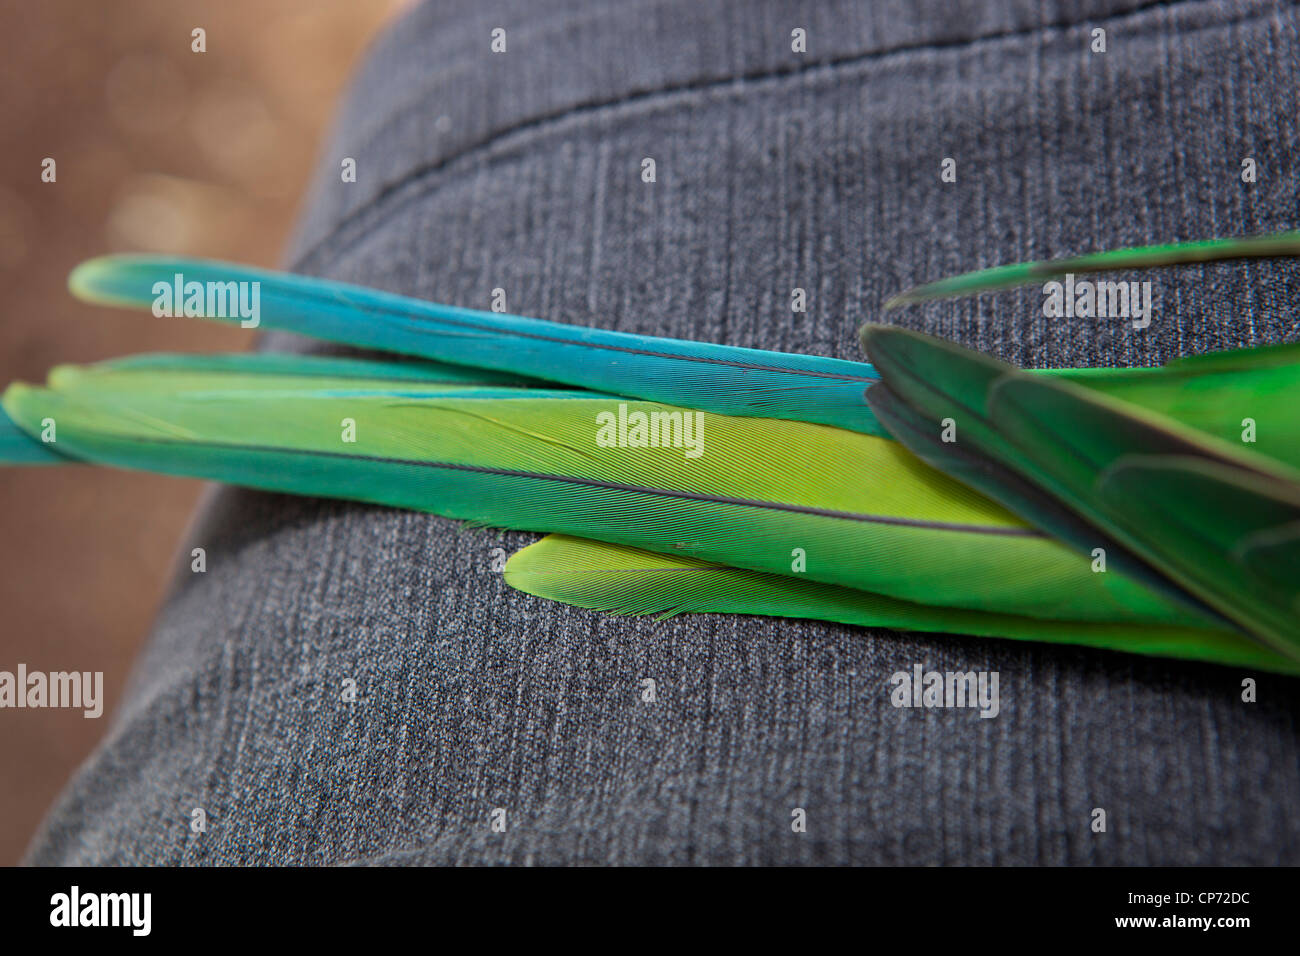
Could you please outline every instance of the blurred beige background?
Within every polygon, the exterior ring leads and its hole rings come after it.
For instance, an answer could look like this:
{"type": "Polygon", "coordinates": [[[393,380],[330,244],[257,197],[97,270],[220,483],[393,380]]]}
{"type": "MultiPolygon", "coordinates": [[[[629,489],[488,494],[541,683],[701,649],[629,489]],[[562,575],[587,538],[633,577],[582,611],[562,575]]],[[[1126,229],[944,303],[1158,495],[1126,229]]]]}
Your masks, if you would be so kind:
{"type": "MultiPolygon", "coordinates": [[[[5,145],[0,156],[0,385],[16,378],[39,381],[57,361],[83,362],[139,351],[244,350],[253,334],[233,327],[82,306],[65,293],[66,275],[79,260],[110,251],[151,250],[277,265],[320,144],[348,75],[376,30],[410,0],[27,0],[0,0],[0,123],[5,145]],[[42,158],[57,159],[57,183],[40,182],[42,158]],[[191,30],[205,28],[207,53],[191,52],[191,30]]],[[[0,669],[104,671],[107,712],[101,720],[85,720],[77,710],[0,710],[0,864],[16,863],[48,805],[103,733],[168,580],[181,534],[202,485],[193,481],[75,467],[0,471],[0,669]]]]}

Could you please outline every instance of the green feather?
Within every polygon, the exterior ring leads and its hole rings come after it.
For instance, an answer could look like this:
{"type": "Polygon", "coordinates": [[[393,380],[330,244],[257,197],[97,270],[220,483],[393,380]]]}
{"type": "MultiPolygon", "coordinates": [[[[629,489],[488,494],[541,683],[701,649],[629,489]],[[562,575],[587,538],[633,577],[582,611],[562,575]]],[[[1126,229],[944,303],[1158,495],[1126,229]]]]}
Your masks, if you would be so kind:
{"type": "Polygon", "coordinates": [[[1162,415],[1239,448],[1300,468],[1300,350],[1275,347],[1201,355],[1192,358],[1205,361],[1178,360],[1158,369],[1069,371],[1053,377],[1162,415]],[[1293,362],[1276,361],[1289,351],[1295,356],[1293,362]],[[1243,435],[1251,440],[1243,446],[1243,435]]]}
{"type": "Polygon", "coordinates": [[[1219,615],[1110,536],[1103,533],[1052,496],[984,451],[997,438],[986,421],[967,409],[958,418],[949,413],[938,420],[941,425],[951,419],[953,430],[960,420],[962,440],[944,441],[945,429],[920,408],[909,405],[883,383],[872,387],[867,397],[878,419],[903,443],[929,465],[983,493],[1085,555],[1100,547],[1106,551],[1110,568],[1140,582],[1170,600],[1216,619],[1219,615]]]}
{"type": "MultiPolygon", "coordinates": [[[[358,384],[385,385],[406,381],[468,386],[473,385],[496,387],[533,385],[538,383],[507,374],[423,361],[368,360],[336,357],[269,353],[197,354],[151,353],[124,357],[86,366],[62,366],[51,371],[52,381],[65,381],[124,371],[157,373],[134,379],[140,387],[163,391],[174,388],[193,389],[214,374],[226,388],[241,382],[255,388],[269,376],[299,380],[314,387],[347,387],[358,384]]],[[[0,409],[0,464],[8,465],[76,463],[67,443],[51,442],[39,441],[10,420],[0,409]]]]}
{"type": "Polygon", "coordinates": [[[1268,553],[1286,565],[1297,542],[1289,532],[1300,518],[1300,473],[1287,464],[1184,426],[1174,419],[1067,382],[1027,375],[992,359],[948,343],[898,329],[868,327],[863,340],[889,388],[937,426],[941,415],[955,418],[959,441],[968,441],[970,452],[988,456],[1038,487],[1103,534],[1114,539],[1177,585],[1284,654],[1300,656],[1300,618],[1297,614],[1297,580],[1281,581],[1251,573],[1250,542],[1268,541],[1268,553]],[[1137,490],[1142,481],[1151,481],[1145,492],[1137,490]]]}
{"type": "MultiPolygon", "coordinates": [[[[985,399],[1001,376],[1018,372],[1013,367],[984,356],[977,363],[960,359],[969,353],[959,347],[906,332],[864,332],[864,346],[870,355],[891,348],[895,370],[884,388],[875,385],[868,393],[869,405],[891,433],[931,465],[959,479],[1087,554],[1095,547],[1105,548],[1110,565],[1174,599],[1205,606],[1145,560],[1001,462],[1014,459],[1014,450],[986,414],[985,399]],[[936,422],[952,417],[963,442],[943,443],[936,422]],[[899,363],[913,370],[907,375],[898,374],[899,363]]],[[[1175,361],[1162,368],[1058,370],[1047,375],[1031,373],[1036,380],[1066,381],[1163,415],[1222,440],[1239,443],[1246,423],[1251,421],[1252,451],[1300,468],[1300,349],[1288,345],[1226,352],[1175,361]]]]}
{"type": "Polygon", "coordinates": [[[601,447],[599,416],[683,416],[681,409],[583,392],[509,389],[421,382],[309,381],[302,377],[108,367],[56,369],[47,388],[11,385],[2,405],[20,426],[33,431],[46,416],[57,420],[60,451],[90,461],[287,492],[378,502],[503,527],[567,533],[763,571],[791,575],[802,552],[808,578],[914,601],[1057,619],[1146,621],[1169,624],[1203,624],[1204,616],[1180,607],[1119,574],[1094,575],[1087,561],[978,494],[920,462],[897,442],[811,423],[696,413],[702,455],[690,458],[683,447],[601,447]],[[355,423],[355,442],[344,441],[344,420],[355,423]]]}
{"type": "Polygon", "coordinates": [[[686,612],[714,612],[815,619],[854,625],[964,634],[1079,645],[1138,654],[1193,660],[1300,675],[1300,664],[1230,630],[1207,628],[1180,628],[1146,624],[1055,621],[914,603],[798,578],[749,571],[678,556],[659,555],[632,548],[552,534],[512,555],[503,572],[508,585],[530,594],[584,608],[620,614],[669,616],[686,612]]]}
{"type": "MultiPolygon", "coordinates": [[[[1300,346],[1274,346],[1217,353],[1176,360],[1163,368],[1042,370],[1032,373],[1062,378],[1165,414],[1191,426],[1228,439],[1239,434],[1246,417],[1256,422],[1257,450],[1300,467],[1300,417],[1287,413],[1291,407],[1300,407],[1300,346]]],[[[423,361],[369,360],[273,353],[195,354],[155,353],[113,359],[88,368],[155,370],[168,373],[242,372],[255,375],[280,374],[316,379],[388,381],[413,380],[539,387],[543,382],[483,369],[423,361]]],[[[27,435],[0,417],[0,463],[57,463],[71,460],[35,445],[27,435]]]]}
{"type": "Polygon", "coordinates": [[[1190,355],[1175,359],[1165,366],[1170,369],[1208,371],[1247,370],[1281,365],[1300,366],[1300,343],[1282,343],[1190,355]]]}
{"type": "Polygon", "coordinates": [[[1025,454],[1036,480],[1151,561],[1174,580],[1250,632],[1283,651],[1300,657],[1300,579],[1274,580],[1246,564],[1237,550],[1258,537],[1274,535],[1300,523],[1300,473],[1274,460],[1236,448],[1223,441],[1184,428],[1156,414],[1060,384],[1012,380],[1000,384],[991,396],[991,415],[1025,454]],[[1048,443],[1064,423],[1068,428],[1057,458],[1048,443]]]}
{"type": "Polygon", "coordinates": [[[887,327],[865,326],[861,337],[868,355],[878,351],[893,374],[867,392],[869,406],[894,435],[930,465],[961,480],[1082,553],[1089,555],[1096,546],[1105,548],[1113,568],[1184,605],[1203,606],[1142,559],[1037,487],[1033,481],[1016,473],[1013,449],[983,413],[987,392],[1000,377],[1015,371],[1014,367],[982,355],[979,362],[960,360],[968,351],[938,339],[887,327]]]}
{"type": "Polygon", "coordinates": [[[1248,258],[1268,258],[1300,255],[1300,230],[1248,238],[1224,238],[1122,249],[1068,258],[1012,264],[961,274],[917,287],[892,297],[883,305],[886,311],[921,302],[1010,288],[1033,282],[1040,282],[1070,273],[1080,274],[1150,268],[1248,258]]]}

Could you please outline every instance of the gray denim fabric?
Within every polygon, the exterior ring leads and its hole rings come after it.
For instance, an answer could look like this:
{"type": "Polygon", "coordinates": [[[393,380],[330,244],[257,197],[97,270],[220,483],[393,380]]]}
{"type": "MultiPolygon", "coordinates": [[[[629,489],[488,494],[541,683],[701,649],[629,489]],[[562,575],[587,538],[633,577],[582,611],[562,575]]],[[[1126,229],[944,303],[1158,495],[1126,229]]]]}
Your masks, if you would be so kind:
{"type": "MultiPolygon", "coordinates": [[[[1300,863],[1296,680],[1094,651],[735,616],[619,620],[513,593],[491,569],[493,547],[517,548],[532,536],[471,529],[430,515],[227,489],[209,499],[191,543],[208,548],[207,574],[182,572],[106,739],[53,810],[27,857],[32,863],[804,863],[1007,864],[1300,863]],[[928,669],[1000,672],[1001,714],[891,707],[888,677],[918,662],[928,669]],[[1258,703],[1240,700],[1245,676],[1259,678],[1258,703]],[[189,830],[193,807],[206,809],[207,832],[189,830]],[[791,832],[792,809],[807,811],[807,833],[791,832]],[[1107,810],[1107,832],[1091,832],[1093,808],[1107,810]],[[657,681],[657,703],[641,701],[642,679],[657,681]],[[490,829],[493,808],[506,809],[507,832],[490,829]],[[346,678],[358,682],[359,702],[340,699],[346,678]]],[[[624,330],[858,359],[857,330],[901,287],[969,268],[1138,243],[1296,227],[1298,15],[1290,2],[955,3],[949,0],[800,4],[684,0],[423,5],[385,36],[360,74],[321,168],[292,259],[297,270],[482,309],[499,286],[513,312],[624,330]],[[490,30],[507,29],[507,54],[489,53],[490,30]],[[357,159],[358,182],[340,183],[341,157],[357,159]],[[793,28],[808,30],[808,54],[790,52],[793,28]],[[808,313],[791,312],[792,288],[807,290],[808,313]],[[957,183],[940,182],[943,158],[956,159],[957,183]],[[642,158],[656,159],[657,183],[641,182],[642,158]],[[1095,27],[1106,29],[1107,53],[1089,52],[1095,27]],[[1258,162],[1258,182],[1241,182],[1244,157],[1258,162]]],[[[1145,332],[1116,319],[1044,319],[1039,288],[914,309],[889,318],[1032,366],[1149,364],[1200,351],[1296,338],[1300,270],[1283,261],[1194,268],[1156,276],[1157,316],[1145,332]]]]}

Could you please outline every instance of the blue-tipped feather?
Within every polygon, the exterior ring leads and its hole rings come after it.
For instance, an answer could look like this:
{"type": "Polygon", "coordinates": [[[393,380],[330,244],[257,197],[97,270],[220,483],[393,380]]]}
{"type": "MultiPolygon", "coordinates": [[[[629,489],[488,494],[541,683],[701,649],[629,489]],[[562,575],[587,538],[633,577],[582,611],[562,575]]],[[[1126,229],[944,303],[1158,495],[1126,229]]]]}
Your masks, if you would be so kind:
{"type": "MultiPolygon", "coordinates": [[[[347,284],[256,269],[228,263],[160,256],[107,256],[78,265],[68,281],[73,294],[84,300],[115,306],[149,308],[165,290],[189,284],[257,283],[260,326],[357,346],[512,373],[594,390],[730,415],[781,418],[827,424],[876,435],[885,434],[863,400],[864,389],[878,379],[871,365],[823,357],[782,353],[608,331],[437,304],[347,284]]],[[[208,309],[206,300],[188,313],[198,317],[240,319],[237,309],[208,309]]],[[[173,303],[178,315],[184,303],[173,303]]]]}

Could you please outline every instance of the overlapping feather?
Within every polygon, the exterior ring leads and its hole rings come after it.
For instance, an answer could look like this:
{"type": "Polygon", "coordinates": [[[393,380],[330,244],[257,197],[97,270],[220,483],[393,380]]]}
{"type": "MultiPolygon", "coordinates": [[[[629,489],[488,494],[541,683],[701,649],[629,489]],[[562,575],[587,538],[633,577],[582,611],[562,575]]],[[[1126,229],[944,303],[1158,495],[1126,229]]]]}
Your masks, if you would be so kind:
{"type": "Polygon", "coordinates": [[[254,371],[252,357],[235,370],[160,367],[157,361],[55,369],[46,388],[14,385],[4,394],[3,408],[32,432],[47,418],[57,422],[57,448],[74,459],[200,477],[274,490],[361,500],[428,511],[495,526],[565,533],[872,591],[912,601],[1068,620],[1138,620],[1187,624],[1203,620],[1120,575],[1090,574],[1087,561],[973,491],[923,464],[896,442],[812,423],[721,416],[583,392],[410,380],[397,383],[355,373],[343,381],[254,371]],[[686,447],[607,447],[600,444],[601,415],[694,416],[693,433],[701,442],[699,458],[686,447]]]}
{"type": "MultiPolygon", "coordinates": [[[[919,348],[895,332],[871,332],[867,352],[882,351],[888,389],[871,365],[602,331],[436,305],[372,290],[218,263],[156,257],[111,257],[86,263],[70,279],[74,292],[95,302],[148,307],[161,283],[259,283],[262,325],[438,361],[376,361],[285,356],[137,357],[82,369],[56,368],[47,388],[12,387],[2,402],[12,419],[0,418],[0,461],[36,463],[75,459],[428,510],[481,523],[581,535],[592,540],[553,536],[512,558],[507,579],[522,589],[587,606],[638,613],[707,610],[817,617],[844,622],[1055,640],[1288,671],[1299,654],[1289,632],[1298,567],[1295,529],[1277,517],[1296,505],[1289,489],[1300,460],[1298,345],[1193,358],[1152,370],[1076,370],[1023,374],[927,343],[919,348]],[[600,414],[690,415],[699,408],[703,455],[694,459],[681,447],[609,447],[598,440],[600,414]],[[956,410],[963,443],[943,448],[931,436],[935,415],[956,410]],[[1086,425],[1065,442],[1068,457],[1089,451],[1086,468],[1052,461],[1053,439],[1079,419],[1086,425]],[[1258,424],[1254,453],[1224,448],[1246,416],[1258,424]],[[1216,548],[1230,551],[1228,583],[1198,577],[1196,563],[1216,567],[1216,548]],[[1179,501],[1240,511],[1211,528],[1179,501]],[[1085,548],[1099,542],[1109,550],[1112,572],[1093,574],[1085,548]],[[1175,444],[1135,462],[1134,444],[1172,436],[1175,444]],[[1158,524],[1164,551],[1123,524],[1158,524]],[[948,477],[887,438],[883,422],[948,477]],[[56,442],[36,441],[41,422],[57,422],[56,442]],[[1245,640],[1243,632],[1267,638],[1272,650],[1245,640]],[[992,494],[1016,516],[970,488],[992,494]]],[[[1300,233],[1273,237],[1149,248],[985,271],[915,290],[890,304],[1007,286],[1060,273],[1300,252],[1300,233]]]]}
{"type": "MultiPolygon", "coordinates": [[[[1065,381],[1030,376],[991,358],[927,336],[880,326],[864,330],[864,345],[885,377],[867,396],[882,417],[901,404],[936,434],[943,420],[953,422],[957,442],[973,460],[988,460],[1017,476],[1017,484],[1003,483],[999,500],[1087,551],[1090,532],[1100,548],[1117,541],[1129,572],[1139,562],[1283,653],[1300,653],[1300,557],[1300,472],[1278,460],[1185,426],[1170,417],[1065,381]]],[[[921,427],[898,431],[898,437],[924,454],[934,446],[916,439],[921,427]]],[[[1254,391],[1246,401],[1261,410],[1276,404],[1277,394],[1254,391]]],[[[989,483],[967,472],[967,482],[979,488],[989,483]]],[[[1282,418],[1295,413],[1279,409],[1282,418]]]]}

